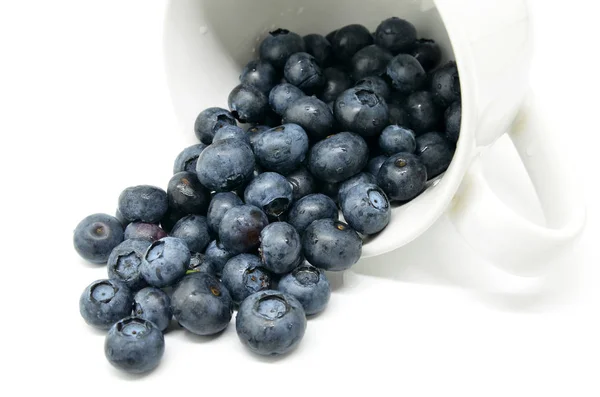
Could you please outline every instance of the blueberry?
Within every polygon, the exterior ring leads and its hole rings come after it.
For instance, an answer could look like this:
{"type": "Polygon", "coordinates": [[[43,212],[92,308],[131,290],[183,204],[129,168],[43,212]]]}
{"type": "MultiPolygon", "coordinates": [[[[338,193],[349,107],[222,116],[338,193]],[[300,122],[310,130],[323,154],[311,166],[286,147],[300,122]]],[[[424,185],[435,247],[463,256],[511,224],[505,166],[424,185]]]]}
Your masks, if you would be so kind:
{"type": "Polygon", "coordinates": [[[355,87],[358,88],[362,88],[374,92],[386,101],[388,100],[391,94],[391,90],[390,87],[384,79],[378,76],[367,76],[357,81],[355,87]]]}
{"type": "Polygon", "coordinates": [[[212,107],[204,110],[198,115],[195,122],[194,129],[197,138],[203,143],[207,145],[211,144],[215,133],[218,129],[224,125],[237,125],[234,117],[228,110],[216,107],[212,107]]]}
{"type": "Polygon", "coordinates": [[[278,286],[278,290],[293,296],[301,303],[307,316],[316,314],[324,310],[329,301],[331,293],[330,285],[325,273],[321,270],[307,263],[304,263],[280,279],[278,286]]]}
{"type": "Polygon", "coordinates": [[[299,88],[291,84],[287,83],[284,83],[277,85],[270,91],[269,98],[269,103],[273,111],[279,115],[283,116],[288,107],[294,102],[298,99],[305,96],[304,92],[299,88]]]}
{"type": "Polygon", "coordinates": [[[269,106],[268,99],[264,93],[253,86],[245,84],[240,84],[231,91],[228,98],[228,105],[233,116],[242,123],[259,123],[265,119],[269,106]]]}
{"type": "Polygon", "coordinates": [[[171,232],[171,236],[178,238],[186,243],[190,251],[195,252],[204,252],[205,249],[210,241],[210,237],[206,217],[192,214],[193,215],[188,215],[182,218],[176,223],[171,232]]]}
{"type": "Polygon", "coordinates": [[[201,154],[198,159],[196,171],[200,183],[209,189],[219,192],[226,191],[230,191],[245,185],[252,177],[254,171],[255,163],[254,155],[249,145],[237,139],[228,139],[216,142],[205,149],[201,154]]]}
{"type": "Polygon", "coordinates": [[[427,76],[421,64],[413,57],[407,54],[400,54],[393,58],[388,65],[386,71],[386,77],[391,83],[393,88],[402,94],[409,94],[421,88],[426,81],[427,76]]]}
{"type": "Polygon", "coordinates": [[[461,101],[456,101],[449,106],[446,110],[445,115],[445,119],[446,135],[451,142],[456,143],[459,137],[461,124],[461,101]]]}
{"type": "Polygon", "coordinates": [[[290,56],[285,65],[284,70],[285,79],[291,84],[299,88],[304,92],[308,94],[313,94],[320,91],[323,87],[325,83],[325,78],[322,70],[313,56],[304,52],[299,52],[290,56]]]}
{"type": "Polygon", "coordinates": [[[267,270],[263,268],[260,258],[254,255],[248,254],[241,254],[231,258],[226,264],[223,269],[222,278],[223,283],[230,293],[232,298],[235,303],[239,303],[253,293],[271,288],[272,279],[270,274],[267,270]]]}
{"type": "Polygon", "coordinates": [[[356,80],[359,80],[369,76],[378,76],[384,73],[388,64],[393,57],[392,53],[385,49],[376,45],[370,45],[361,49],[355,53],[351,60],[352,77],[356,80]]]}
{"type": "Polygon", "coordinates": [[[120,194],[118,201],[119,210],[125,219],[132,221],[140,221],[148,223],[158,223],[164,216],[168,208],[168,200],[166,192],[158,187],[146,185],[140,185],[127,188],[120,194]]]}
{"type": "Polygon", "coordinates": [[[274,67],[279,69],[283,68],[287,60],[292,54],[305,51],[304,39],[297,34],[285,29],[277,29],[277,30],[270,32],[268,36],[263,40],[260,46],[259,51],[261,59],[271,63],[274,67]]]}
{"type": "Polygon", "coordinates": [[[335,56],[342,62],[350,62],[355,53],[361,49],[373,43],[373,38],[367,28],[358,24],[352,24],[338,29],[330,42],[335,56]]]}
{"type": "Polygon", "coordinates": [[[282,175],[272,172],[264,172],[252,180],[244,192],[244,199],[245,203],[261,208],[267,215],[275,217],[282,215],[289,207],[293,199],[293,188],[287,179],[282,175]]]}
{"type": "Polygon", "coordinates": [[[352,81],[346,72],[340,69],[333,67],[329,67],[323,71],[325,78],[325,85],[320,97],[321,101],[328,102],[335,101],[340,94],[346,90],[352,87],[352,81]]]}
{"type": "Polygon", "coordinates": [[[420,39],[415,42],[413,49],[412,48],[411,55],[415,57],[423,67],[425,71],[429,71],[436,67],[439,63],[442,56],[441,49],[437,43],[433,40],[427,39],[420,39]]]}
{"type": "Polygon", "coordinates": [[[308,137],[303,128],[296,124],[285,124],[264,132],[257,139],[253,147],[256,158],[259,164],[267,170],[276,172],[286,175],[297,169],[304,161],[308,151],[309,143],[308,137]]]}
{"type": "Polygon", "coordinates": [[[379,145],[384,154],[388,155],[388,156],[396,153],[403,152],[414,153],[416,146],[415,134],[412,130],[395,125],[390,125],[384,129],[379,138],[379,145]]]}
{"type": "Polygon", "coordinates": [[[243,201],[235,194],[231,192],[222,192],[214,195],[210,203],[207,214],[207,220],[210,231],[214,234],[218,234],[220,223],[226,212],[230,209],[236,206],[243,205],[243,201]]]}
{"type": "Polygon", "coordinates": [[[320,219],[311,223],[306,229],[302,237],[303,251],[307,261],[317,267],[331,271],[340,271],[348,269],[359,260],[362,252],[362,240],[356,231],[351,228],[345,223],[331,219],[320,219]]]}
{"type": "Polygon", "coordinates": [[[345,219],[352,228],[362,234],[367,235],[371,235],[380,232],[388,225],[391,218],[391,210],[389,201],[384,192],[380,187],[374,184],[369,184],[359,183],[340,196],[340,206],[345,219]]]}
{"type": "Polygon", "coordinates": [[[227,261],[233,257],[233,254],[226,250],[224,246],[217,240],[212,240],[209,244],[205,251],[205,255],[206,259],[213,263],[217,269],[216,274],[221,274],[225,265],[227,261]]]}
{"type": "Polygon", "coordinates": [[[262,60],[252,60],[243,69],[239,79],[242,84],[252,85],[266,94],[278,83],[278,74],[275,68],[269,62],[262,60]]]}
{"type": "Polygon", "coordinates": [[[173,174],[184,171],[195,172],[196,168],[196,164],[199,154],[207,147],[204,143],[199,143],[186,148],[176,157],[173,168],[173,174]]]}
{"type": "Polygon", "coordinates": [[[409,153],[398,153],[388,158],[381,168],[378,175],[378,183],[391,201],[397,201],[406,202],[413,199],[423,192],[427,179],[427,170],[425,166],[416,155],[409,153]]]}
{"type": "Polygon", "coordinates": [[[430,90],[437,104],[445,108],[454,102],[460,100],[461,96],[460,80],[456,64],[455,62],[451,61],[434,71],[431,78],[431,85],[430,90]]]}
{"type": "Polygon", "coordinates": [[[311,149],[309,153],[308,166],[309,171],[316,177],[324,181],[336,183],[344,180],[358,173],[366,166],[368,159],[368,150],[367,145],[363,138],[355,133],[347,132],[343,132],[331,136],[315,144],[311,149]]]}
{"type": "Polygon", "coordinates": [[[210,191],[203,186],[198,179],[197,174],[195,172],[181,172],[174,175],[169,181],[167,191],[168,200],[170,209],[187,214],[206,214],[211,198],[210,191]]]}
{"type": "Polygon", "coordinates": [[[329,107],[322,101],[315,97],[306,96],[298,99],[288,107],[284,115],[283,119],[285,123],[297,124],[303,128],[311,139],[316,140],[322,139],[331,134],[334,123],[334,117],[329,107]]]}
{"type": "Polygon", "coordinates": [[[216,131],[213,139],[213,143],[221,140],[230,139],[239,139],[244,141],[250,143],[249,137],[243,129],[237,126],[225,125],[216,131]]]}
{"type": "Polygon", "coordinates": [[[246,252],[250,252],[258,248],[260,242],[259,237],[262,230],[268,223],[268,219],[264,212],[252,205],[240,205],[232,208],[226,212],[220,223],[219,230],[219,238],[225,249],[233,254],[237,254],[246,252]]]}
{"type": "Polygon", "coordinates": [[[374,136],[378,134],[388,125],[389,117],[388,107],[382,97],[381,97],[373,91],[362,87],[348,89],[339,96],[334,105],[334,112],[335,118],[342,129],[345,130],[355,132],[364,137],[374,136]]]}
{"type": "Polygon", "coordinates": [[[164,353],[164,337],[161,331],[154,323],[138,317],[128,317],[119,321],[113,325],[106,336],[104,348],[106,358],[114,367],[127,372],[137,374],[148,372],[157,367],[164,353]]]}
{"type": "Polygon", "coordinates": [[[433,96],[430,92],[424,91],[416,91],[407,98],[405,105],[405,109],[409,117],[409,122],[411,127],[415,133],[420,134],[425,132],[434,131],[440,126],[442,115],[436,104],[434,103],[433,96]]]}
{"type": "Polygon", "coordinates": [[[313,56],[318,64],[322,67],[326,67],[330,65],[333,61],[333,53],[331,45],[329,41],[323,36],[319,34],[311,34],[304,36],[303,40],[304,40],[306,52],[313,56]]]}
{"type": "Polygon", "coordinates": [[[417,137],[416,141],[417,145],[416,153],[427,169],[427,175],[429,179],[431,179],[446,171],[453,157],[455,148],[453,143],[448,140],[442,133],[436,132],[429,132],[417,137]]]}
{"type": "Polygon", "coordinates": [[[338,220],[339,212],[335,202],[329,197],[323,194],[318,193],[306,196],[302,198],[293,205],[289,213],[288,222],[302,235],[307,227],[314,221],[320,219],[329,219],[338,220]]]}
{"type": "Polygon", "coordinates": [[[332,199],[336,204],[338,200],[338,194],[341,183],[335,183],[325,182],[320,184],[320,193],[321,193],[327,196],[332,199]]]}
{"type": "Polygon", "coordinates": [[[389,119],[389,124],[392,125],[405,126],[409,126],[409,118],[408,114],[404,108],[403,105],[395,103],[388,103],[389,119]]]}
{"type": "Polygon", "coordinates": [[[114,248],[109,258],[107,264],[108,275],[110,280],[115,280],[123,284],[133,291],[143,288],[146,284],[144,279],[141,274],[139,269],[146,251],[152,242],[145,240],[126,240],[114,248]]]}
{"type": "Polygon", "coordinates": [[[123,227],[120,221],[115,217],[101,213],[88,216],[81,221],[74,230],[73,240],[74,248],[81,257],[93,263],[101,264],[106,262],[112,250],[123,241],[124,237],[123,227]]]}
{"type": "Polygon", "coordinates": [[[375,34],[375,43],[380,46],[396,54],[409,51],[413,48],[414,44],[417,39],[417,32],[415,26],[408,21],[395,17],[391,17],[381,22],[377,28],[375,34]]]}
{"type": "Polygon", "coordinates": [[[227,288],[213,275],[206,273],[193,273],[183,278],[176,286],[171,297],[172,314],[182,327],[191,332],[198,335],[212,335],[224,330],[228,325],[231,319],[233,311],[233,301],[227,288]]]}
{"type": "Polygon", "coordinates": [[[183,217],[188,214],[171,209],[168,209],[166,213],[160,221],[160,225],[163,230],[168,233],[172,230],[173,226],[183,217]]]}
{"type": "Polygon", "coordinates": [[[302,259],[301,244],[300,236],[293,226],[284,222],[275,222],[268,225],[261,231],[259,252],[264,268],[276,274],[283,274],[289,272],[299,265],[302,259]]]}
{"type": "Polygon", "coordinates": [[[117,208],[115,212],[115,217],[121,224],[123,228],[126,228],[131,222],[125,219],[118,208],[117,208]]]}
{"type": "Polygon", "coordinates": [[[161,289],[153,287],[147,287],[137,292],[134,296],[134,304],[133,315],[145,320],[150,321],[156,325],[160,331],[164,332],[169,325],[172,317],[170,299],[169,295],[162,291],[161,289]]]}
{"type": "Polygon", "coordinates": [[[262,132],[263,132],[270,129],[271,127],[264,125],[258,125],[248,128],[246,132],[251,146],[253,147],[254,146],[255,142],[262,132]]]}
{"type": "MultiPolygon", "coordinates": [[[[378,174],[381,167],[383,163],[387,160],[388,156],[382,155],[381,155],[370,159],[368,163],[366,171],[370,173],[376,177],[378,174]]],[[[415,144],[416,146],[416,141],[415,144]]]]}
{"type": "Polygon", "coordinates": [[[124,285],[114,280],[99,280],[90,284],[81,295],[79,303],[80,313],[86,323],[96,328],[103,329],[108,329],[115,323],[121,319],[131,314],[133,303],[133,295],[130,289],[124,285]]]}
{"type": "Polygon", "coordinates": [[[190,262],[187,269],[186,274],[187,275],[195,273],[207,273],[216,276],[220,274],[220,270],[218,266],[212,260],[204,254],[196,252],[192,252],[191,255],[190,262]]]}
{"type": "Polygon", "coordinates": [[[332,43],[334,37],[337,32],[337,29],[332,31],[325,36],[325,39],[330,43],[332,43]]]}
{"type": "Polygon", "coordinates": [[[358,174],[340,184],[340,187],[338,193],[338,200],[340,204],[342,204],[347,193],[354,187],[360,184],[376,184],[376,178],[373,174],[366,172],[362,172],[358,174]]]}
{"type": "Polygon", "coordinates": [[[286,177],[292,186],[293,192],[293,201],[295,202],[301,198],[313,193],[315,193],[317,188],[315,179],[306,168],[301,166],[296,170],[286,176],[286,177]]]}
{"type": "Polygon", "coordinates": [[[157,225],[152,223],[134,222],[128,225],[125,229],[124,236],[125,240],[134,239],[147,240],[145,241],[153,242],[167,236],[167,233],[161,228],[157,225]]]}
{"type": "Polygon", "coordinates": [[[140,267],[141,274],[149,285],[161,288],[173,284],[184,275],[188,267],[190,260],[190,252],[187,245],[183,240],[173,237],[166,237],[153,243],[147,250],[140,267]]]}
{"type": "Polygon", "coordinates": [[[264,120],[262,123],[270,128],[273,128],[282,124],[282,120],[281,116],[276,113],[268,106],[264,120]]]}
{"type": "Polygon", "coordinates": [[[272,290],[267,290],[256,293],[246,298],[240,306],[236,319],[236,331],[241,342],[255,353],[262,355],[281,355],[290,351],[299,344],[304,335],[306,327],[306,317],[301,303],[292,295],[272,290]]]}

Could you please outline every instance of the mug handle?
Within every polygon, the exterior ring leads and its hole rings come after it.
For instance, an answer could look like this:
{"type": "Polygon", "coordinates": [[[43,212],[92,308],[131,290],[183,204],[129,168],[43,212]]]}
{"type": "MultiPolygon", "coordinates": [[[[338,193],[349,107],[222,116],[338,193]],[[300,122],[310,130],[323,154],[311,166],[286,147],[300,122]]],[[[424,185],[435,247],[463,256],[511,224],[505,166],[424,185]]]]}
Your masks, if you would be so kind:
{"type": "Polygon", "coordinates": [[[567,161],[557,150],[552,141],[553,137],[544,122],[543,113],[530,93],[508,133],[533,184],[546,219],[546,226],[540,226],[518,215],[504,204],[490,188],[483,174],[480,159],[476,160],[467,173],[459,190],[454,198],[447,214],[459,233],[473,249],[498,267],[510,273],[523,276],[534,276],[542,274],[548,263],[578,236],[585,224],[585,209],[582,198],[582,193],[577,184],[567,161]]]}

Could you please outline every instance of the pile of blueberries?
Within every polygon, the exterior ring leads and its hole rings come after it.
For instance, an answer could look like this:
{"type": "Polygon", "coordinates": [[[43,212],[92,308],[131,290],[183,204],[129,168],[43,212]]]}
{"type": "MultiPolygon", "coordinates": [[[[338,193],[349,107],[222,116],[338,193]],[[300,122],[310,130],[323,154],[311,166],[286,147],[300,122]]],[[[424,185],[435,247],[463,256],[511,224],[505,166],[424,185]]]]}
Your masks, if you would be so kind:
{"type": "Polygon", "coordinates": [[[146,372],[157,366],[164,350],[164,335],[173,317],[181,327],[197,335],[213,335],[226,329],[237,307],[236,328],[240,341],[253,351],[263,355],[285,354],[296,346],[305,334],[306,317],[323,311],[330,299],[330,286],[324,271],[343,271],[360,259],[363,237],[381,232],[391,220],[391,203],[406,203],[424,191],[427,181],[443,173],[451,162],[460,129],[461,105],[458,72],[454,62],[438,67],[442,55],[439,46],[432,40],[418,39],[414,25],[396,17],[383,21],[372,35],[363,25],[348,25],[324,37],[315,33],[303,37],[282,28],[271,32],[260,45],[260,59],[248,62],[228,100],[230,110],[212,107],[201,112],[195,122],[195,134],[201,142],[183,150],[175,160],[174,172],[166,191],[148,184],[126,188],[119,197],[116,217],[97,213],[82,220],[74,231],[74,248],[87,261],[107,265],[108,278],[91,283],[80,297],[80,314],[89,325],[108,330],[104,354],[115,367],[134,373],[146,372]],[[250,125],[245,132],[238,122],[250,125]],[[345,223],[339,220],[340,209],[345,223]]]}

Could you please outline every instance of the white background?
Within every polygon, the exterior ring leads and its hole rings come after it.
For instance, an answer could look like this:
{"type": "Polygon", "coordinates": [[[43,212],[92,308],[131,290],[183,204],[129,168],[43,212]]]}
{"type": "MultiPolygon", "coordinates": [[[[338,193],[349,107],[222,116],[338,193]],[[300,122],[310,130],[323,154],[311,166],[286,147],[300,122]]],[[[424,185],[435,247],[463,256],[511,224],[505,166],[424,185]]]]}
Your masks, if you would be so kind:
{"type": "MultiPolygon", "coordinates": [[[[574,250],[543,279],[520,279],[499,273],[468,250],[443,218],[426,234],[375,269],[358,268],[337,284],[328,310],[310,322],[300,349],[278,361],[252,356],[237,340],[233,324],[217,338],[200,338],[177,330],[166,335],[166,353],[159,368],[146,377],[131,377],[114,370],[103,357],[103,334],[85,325],[78,313],[78,295],[91,281],[105,277],[105,268],[85,264],[72,249],[72,230],[80,219],[92,212],[114,212],[119,191],[132,184],[153,184],[166,187],[175,155],[195,140],[192,130],[182,132],[177,128],[163,74],[161,52],[163,1],[15,1],[0,2],[0,115],[3,224],[0,233],[1,362],[0,393],[5,396],[29,393],[93,396],[120,395],[261,395],[270,394],[339,395],[588,396],[600,396],[599,258],[600,194],[598,171],[599,124],[598,21],[589,1],[533,1],[537,41],[531,83],[555,127],[565,157],[555,159],[578,169],[574,177],[583,181],[588,211],[588,227],[574,250]],[[418,260],[406,261],[418,251],[418,260]]],[[[510,189],[511,177],[497,173],[497,189],[510,189]]]]}

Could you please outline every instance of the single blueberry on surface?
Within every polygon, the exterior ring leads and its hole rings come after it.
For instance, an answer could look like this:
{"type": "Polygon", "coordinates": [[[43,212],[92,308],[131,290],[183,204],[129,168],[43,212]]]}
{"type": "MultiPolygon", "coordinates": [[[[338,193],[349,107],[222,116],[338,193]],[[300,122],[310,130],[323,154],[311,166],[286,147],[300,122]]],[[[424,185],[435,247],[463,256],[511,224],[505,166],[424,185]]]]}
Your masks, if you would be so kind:
{"type": "Polygon", "coordinates": [[[394,54],[410,51],[413,47],[417,39],[417,30],[413,24],[405,20],[395,17],[391,17],[381,22],[377,28],[375,34],[375,43],[380,46],[390,51],[394,54]]]}
{"type": "Polygon", "coordinates": [[[153,242],[167,236],[167,234],[164,230],[154,223],[132,222],[125,229],[124,236],[125,240],[134,239],[139,239],[148,241],[153,242]]]}
{"type": "Polygon", "coordinates": [[[194,126],[194,130],[197,138],[204,144],[207,145],[211,144],[215,133],[222,125],[237,125],[236,121],[232,114],[228,110],[216,107],[212,107],[204,110],[197,116],[194,126]]]}
{"type": "Polygon", "coordinates": [[[339,212],[335,202],[329,197],[320,193],[319,193],[306,196],[294,203],[289,213],[288,222],[302,235],[307,227],[314,221],[320,219],[329,219],[338,220],[339,212]]]}
{"type": "Polygon", "coordinates": [[[286,176],[286,177],[292,186],[293,192],[293,202],[297,201],[303,197],[316,192],[317,188],[317,184],[314,178],[310,172],[303,166],[302,166],[286,176]]]}
{"type": "Polygon", "coordinates": [[[299,88],[291,84],[287,83],[283,83],[277,85],[273,87],[269,94],[269,103],[273,111],[279,115],[283,116],[288,107],[294,102],[298,99],[305,96],[304,92],[299,88]]]}
{"type": "Polygon", "coordinates": [[[240,84],[231,91],[228,98],[228,105],[233,116],[242,123],[259,123],[264,120],[269,108],[268,97],[261,91],[253,86],[245,84],[240,84]]]}
{"type": "Polygon", "coordinates": [[[411,55],[417,59],[424,69],[425,71],[429,71],[436,67],[441,60],[442,55],[440,46],[433,40],[429,39],[420,39],[415,42],[413,49],[412,48],[411,55]]]}
{"type": "Polygon", "coordinates": [[[266,94],[278,83],[278,74],[274,66],[268,62],[263,60],[252,60],[243,69],[239,79],[241,83],[251,85],[255,87],[266,94]]]}
{"type": "Polygon", "coordinates": [[[230,209],[236,206],[243,205],[243,201],[235,194],[231,192],[222,192],[214,195],[210,203],[207,213],[207,220],[210,231],[214,234],[218,234],[220,223],[226,212],[230,209]]]}
{"type": "Polygon", "coordinates": [[[188,270],[186,271],[186,275],[199,272],[207,273],[216,276],[220,273],[220,268],[212,259],[201,253],[193,252],[191,255],[190,262],[188,266],[188,270]]]}
{"type": "Polygon", "coordinates": [[[236,319],[236,331],[241,342],[255,353],[262,355],[281,355],[290,351],[298,345],[304,336],[306,325],[306,316],[302,304],[292,295],[278,291],[268,290],[255,293],[244,300],[240,306],[236,319]]]}
{"type": "Polygon", "coordinates": [[[331,293],[330,285],[325,273],[321,270],[307,263],[304,263],[281,278],[278,284],[278,290],[293,296],[301,303],[307,316],[317,314],[325,309],[329,301],[331,293]]]}
{"type": "Polygon", "coordinates": [[[257,138],[253,148],[255,155],[257,161],[264,169],[286,175],[297,169],[305,161],[309,146],[309,140],[307,135],[303,128],[296,124],[285,124],[264,132],[257,138]]]}
{"type": "Polygon", "coordinates": [[[243,129],[237,126],[225,125],[216,131],[213,139],[213,143],[221,140],[230,139],[239,139],[249,144],[250,142],[250,138],[243,129]]]}
{"type": "Polygon", "coordinates": [[[199,215],[195,215],[188,215],[180,219],[174,226],[170,234],[173,237],[178,238],[185,242],[191,252],[204,252],[204,251],[211,239],[208,228],[206,217],[199,215]]]}
{"type": "Polygon", "coordinates": [[[362,240],[356,231],[351,228],[345,223],[331,219],[321,219],[313,222],[307,227],[302,237],[303,251],[307,261],[313,265],[322,269],[332,271],[340,271],[348,269],[359,260],[362,252],[362,240]]]}
{"type": "Polygon", "coordinates": [[[108,329],[115,323],[121,319],[131,314],[133,303],[133,294],[131,290],[124,285],[114,280],[97,280],[89,285],[84,291],[80,297],[79,306],[81,315],[87,324],[100,329],[108,329]]]}
{"type": "Polygon", "coordinates": [[[384,79],[378,76],[367,76],[357,81],[354,88],[363,88],[374,92],[386,101],[390,98],[391,92],[390,86],[388,84],[384,79]]]}
{"type": "Polygon", "coordinates": [[[134,302],[133,315],[142,319],[150,321],[156,325],[160,331],[164,332],[169,325],[172,318],[170,298],[168,294],[158,288],[152,287],[147,287],[140,290],[134,295],[134,302]]]}
{"type": "Polygon", "coordinates": [[[361,49],[373,43],[373,38],[367,28],[358,24],[352,24],[343,27],[337,30],[330,42],[332,46],[333,52],[337,59],[344,63],[349,63],[354,55],[361,49]]]}
{"type": "Polygon", "coordinates": [[[340,196],[340,203],[344,218],[353,229],[365,235],[369,235],[377,233],[381,231],[388,225],[391,218],[391,209],[389,201],[383,190],[378,186],[374,184],[369,184],[359,183],[340,196]]]}
{"type": "Polygon", "coordinates": [[[325,79],[325,85],[319,99],[325,102],[335,101],[340,94],[346,90],[352,87],[353,83],[352,80],[347,73],[340,69],[333,67],[329,67],[323,71],[325,79]]]}
{"type": "Polygon", "coordinates": [[[198,178],[201,184],[211,190],[219,192],[230,191],[245,185],[252,177],[255,166],[255,159],[251,147],[247,144],[237,139],[228,139],[216,142],[205,149],[199,156],[196,170],[198,178]]]}
{"type": "Polygon", "coordinates": [[[244,300],[247,296],[259,291],[270,289],[272,282],[272,277],[269,271],[262,267],[262,263],[259,257],[249,254],[241,254],[231,258],[226,264],[222,273],[222,282],[230,293],[232,298],[235,303],[239,303],[244,300]]]}
{"type": "Polygon", "coordinates": [[[174,162],[173,170],[173,174],[184,171],[191,172],[195,172],[196,168],[196,164],[199,154],[208,146],[202,143],[200,143],[188,147],[183,150],[176,158],[174,162]]]}
{"type": "Polygon", "coordinates": [[[284,274],[289,272],[299,265],[302,259],[302,253],[301,240],[299,234],[293,226],[284,222],[275,222],[266,226],[261,232],[260,239],[261,243],[259,249],[260,256],[264,268],[276,274],[284,274]]]}
{"type": "Polygon", "coordinates": [[[394,89],[403,94],[409,94],[422,88],[426,81],[427,76],[425,71],[421,65],[413,56],[406,54],[400,54],[393,58],[388,65],[386,71],[386,77],[391,83],[394,89]]]}
{"type": "Polygon", "coordinates": [[[333,61],[333,51],[330,43],[324,36],[317,34],[310,34],[303,37],[305,46],[306,52],[312,55],[315,59],[318,64],[322,67],[326,67],[330,65],[333,61]]]}
{"type": "Polygon", "coordinates": [[[334,114],[335,118],[342,130],[351,131],[356,133],[364,137],[370,137],[378,134],[388,125],[389,117],[389,111],[384,99],[373,91],[362,87],[356,87],[345,91],[338,98],[335,102],[334,109],[334,114]]]}
{"type": "Polygon", "coordinates": [[[436,103],[444,108],[445,108],[454,102],[460,100],[461,94],[460,79],[456,63],[452,61],[435,70],[432,75],[430,85],[430,90],[436,103]]]}
{"type": "Polygon", "coordinates": [[[388,156],[396,153],[403,152],[414,153],[416,146],[416,140],[414,132],[410,129],[394,125],[390,125],[384,129],[379,138],[379,145],[383,153],[388,156]]]}
{"type": "Polygon", "coordinates": [[[427,169],[427,175],[429,179],[431,179],[446,171],[452,160],[454,154],[455,148],[454,144],[447,139],[444,134],[437,132],[429,132],[416,137],[417,146],[416,153],[427,169]]]}
{"type": "Polygon", "coordinates": [[[300,125],[312,140],[320,140],[331,134],[334,123],[334,117],[330,109],[327,104],[315,97],[306,96],[298,99],[286,109],[283,119],[285,123],[290,123],[300,125]]]}
{"type": "Polygon", "coordinates": [[[211,198],[210,191],[201,184],[194,169],[193,173],[185,171],[173,175],[168,184],[167,193],[169,208],[178,212],[189,214],[206,214],[211,198]]]}
{"type": "Polygon", "coordinates": [[[187,245],[183,240],[173,237],[166,237],[153,243],[147,250],[140,266],[141,273],[147,283],[151,286],[162,288],[173,284],[183,276],[187,270],[190,259],[190,252],[187,245]]]}
{"type": "Polygon", "coordinates": [[[325,84],[325,78],[322,70],[313,56],[304,52],[299,52],[290,56],[285,65],[284,70],[285,79],[291,84],[299,88],[304,92],[308,94],[313,94],[319,92],[325,84]]]}
{"type": "Polygon", "coordinates": [[[433,96],[430,92],[424,91],[418,91],[411,94],[407,99],[405,103],[405,109],[408,115],[409,124],[414,132],[418,134],[437,130],[441,123],[442,119],[442,114],[434,101],[433,96]]]}
{"type": "Polygon", "coordinates": [[[134,239],[130,240],[126,240],[113,249],[107,263],[107,267],[109,279],[118,281],[134,291],[141,289],[146,285],[145,281],[140,272],[140,266],[146,251],[152,242],[145,240],[134,239]]]}
{"type": "Polygon", "coordinates": [[[123,226],[119,220],[111,215],[98,213],[88,216],[81,221],[74,230],[73,240],[74,248],[81,257],[93,263],[102,264],[106,262],[112,250],[123,241],[124,237],[123,226]]]}
{"type": "Polygon", "coordinates": [[[120,195],[118,201],[118,208],[124,218],[132,222],[139,221],[149,223],[158,223],[163,217],[167,211],[168,207],[168,200],[166,192],[162,189],[154,186],[144,185],[139,185],[126,188],[120,195]]]}
{"type": "Polygon", "coordinates": [[[425,166],[416,155],[409,153],[397,153],[389,158],[382,166],[378,175],[378,184],[392,201],[406,202],[412,200],[424,191],[427,179],[427,170],[425,166]]]}
{"type": "Polygon", "coordinates": [[[268,219],[265,213],[257,207],[252,205],[240,205],[232,208],[226,212],[219,225],[219,238],[225,249],[233,254],[237,254],[256,250],[260,242],[259,237],[262,230],[268,223],[268,219]]]}
{"type": "MultiPolygon", "coordinates": [[[[388,156],[382,155],[380,155],[370,159],[367,166],[366,171],[377,177],[378,174],[381,167],[386,160],[387,160],[388,156]]],[[[416,141],[415,144],[416,146],[416,141]]]]}
{"type": "Polygon", "coordinates": [[[289,181],[282,175],[272,172],[264,172],[252,180],[244,192],[244,201],[248,204],[255,206],[263,210],[268,216],[277,217],[283,214],[288,209],[292,202],[293,198],[293,188],[289,181]]]}
{"type": "Polygon", "coordinates": [[[285,29],[276,29],[278,30],[271,31],[267,37],[262,41],[259,49],[260,57],[261,59],[271,63],[275,68],[282,69],[286,63],[288,59],[292,54],[305,51],[305,47],[303,38],[297,34],[285,29]]]}
{"type": "Polygon", "coordinates": [[[349,132],[343,132],[331,136],[324,140],[320,141],[313,146],[309,152],[308,165],[309,171],[316,177],[324,181],[334,183],[340,182],[360,172],[366,166],[368,159],[368,150],[367,145],[363,138],[357,134],[349,132]]]}
{"type": "Polygon", "coordinates": [[[368,172],[362,172],[352,177],[340,184],[340,187],[338,193],[338,200],[341,205],[344,200],[345,195],[347,194],[349,190],[356,186],[360,184],[376,184],[376,177],[368,172]]]}
{"type": "Polygon", "coordinates": [[[233,254],[226,250],[224,246],[217,240],[212,240],[209,244],[205,251],[205,258],[214,264],[216,269],[217,269],[216,274],[221,274],[224,267],[228,260],[232,258],[233,254]]]}
{"type": "Polygon", "coordinates": [[[445,115],[445,119],[446,135],[448,139],[452,142],[456,144],[458,140],[460,132],[461,122],[461,114],[462,110],[460,101],[456,101],[449,106],[446,110],[445,115]]]}
{"type": "Polygon", "coordinates": [[[351,63],[352,77],[357,81],[369,76],[378,76],[384,73],[388,64],[393,57],[392,53],[385,49],[376,45],[370,45],[363,48],[356,52],[352,58],[351,63]]]}

